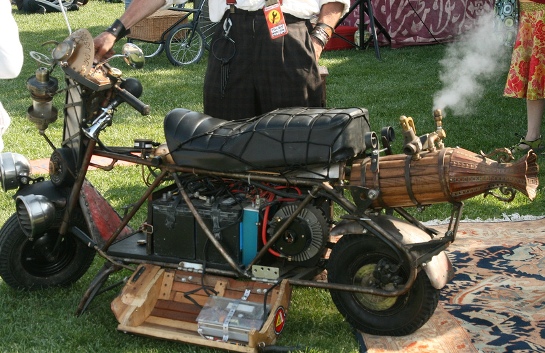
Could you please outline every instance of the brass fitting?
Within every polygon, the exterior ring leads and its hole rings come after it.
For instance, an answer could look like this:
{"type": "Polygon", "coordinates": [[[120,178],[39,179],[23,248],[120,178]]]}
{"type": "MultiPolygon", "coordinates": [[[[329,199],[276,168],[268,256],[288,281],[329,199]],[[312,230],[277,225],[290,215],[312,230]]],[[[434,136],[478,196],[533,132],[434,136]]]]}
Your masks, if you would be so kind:
{"type": "Polygon", "coordinates": [[[422,149],[422,143],[420,139],[416,135],[416,131],[412,117],[400,116],[400,122],[403,132],[402,130],[403,139],[404,137],[403,152],[407,155],[411,155],[416,160],[420,158],[419,154],[422,149]]]}
{"type": "Polygon", "coordinates": [[[43,68],[38,68],[34,76],[30,77],[27,81],[27,88],[29,91],[33,101],[33,105],[28,108],[27,113],[28,119],[34,123],[40,131],[44,131],[50,123],[54,122],[57,118],[58,112],[56,108],[52,105],[52,100],[58,89],[58,83],[57,79],[50,77],[48,69],[41,67],[43,68]]]}

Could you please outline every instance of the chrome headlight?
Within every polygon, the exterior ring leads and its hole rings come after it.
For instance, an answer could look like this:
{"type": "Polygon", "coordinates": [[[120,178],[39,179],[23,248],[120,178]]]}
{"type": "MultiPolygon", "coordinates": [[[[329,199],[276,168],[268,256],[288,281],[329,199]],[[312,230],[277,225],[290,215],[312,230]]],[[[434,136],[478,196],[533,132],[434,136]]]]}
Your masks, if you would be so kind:
{"type": "Polygon", "coordinates": [[[30,164],[26,157],[16,153],[7,152],[0,154],[0,182],[1,186],[4,191],[15,189],[27,182],[22,178],[29,178],[31,168],[30,164]]]}
{"type": "Polygon", "coordinates": [[[26,236],[32,238],[36,235],[42,234],[49,229],[52,223],[55,219],[55,205],[46,197],[42,195],[37,195],[32,194],[28,195],[21,195],[16,198],[16,210],[19,223],[26,236]]]}

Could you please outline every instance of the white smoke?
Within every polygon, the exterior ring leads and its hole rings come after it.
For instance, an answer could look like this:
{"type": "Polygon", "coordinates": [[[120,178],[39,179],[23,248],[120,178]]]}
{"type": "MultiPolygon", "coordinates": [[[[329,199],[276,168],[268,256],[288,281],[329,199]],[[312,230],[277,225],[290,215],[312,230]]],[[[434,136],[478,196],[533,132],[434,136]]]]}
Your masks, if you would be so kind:
{"type": "Polygon", "coordinates": [[[507,56],[510,48],[505,43],[505,38],[501,31],[502,25],[498,26],[496,17],[493,11],[481,16],[478,21],[476,27],[468,32],[458,41],[450,44],[447,48],[445,57],[440,62],[441,68],[439,77],[444,87],[434,95],[434,108],[443,110],[448,107],[456,115],[465,115],[470,113],[472,104],[481,98],[486,80],[501,73],[509,60],[507,56]]]}

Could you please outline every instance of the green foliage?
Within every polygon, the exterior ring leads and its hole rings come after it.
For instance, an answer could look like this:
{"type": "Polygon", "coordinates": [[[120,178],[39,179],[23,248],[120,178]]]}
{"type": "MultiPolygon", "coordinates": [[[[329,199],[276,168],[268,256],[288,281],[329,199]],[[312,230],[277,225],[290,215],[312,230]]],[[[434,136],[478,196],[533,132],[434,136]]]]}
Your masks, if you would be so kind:
{"type": "MultiPolygon", "coordinates": [[[[37,292],[19,292],[0,284],[1,320],[4,324],[0,328],[0,352],[180,352],[210,352],[214,350],[124,334],[115,331],[116,323],[109,306],[117,291],[107,292],[98,297],[82,317],[76,318],[74,312],[88,285],[103,263],[98,258],[89,272],[73,287],[37,292]]],[[[372,127],[378,132],[384,126],[392,126],[399,132],[398,117],[402,115],[414,117],[418,134],[433,131],[433,96],[442,86],[438,78],[441,68],[439,63],[445,52],[445,44],[397,49],[381,48],[382,60],[377,60],[372,49],[362,51],[352,50],[324,53],[320,63],[328,67],[327,88],[328,107],[366,107],[370,113],[372,127]]],[[[116,114],[114,124],[101,135],[107,144],[130,146],[135,138],[148,138],[163,142],[162,119],[169,110],[179,106],[202,112],[202,85],[207,59],[188,67],[175,67],[162,55],[150,60],[142,70],[134,70],[124,65],[121,60],[111,62],[127,75],[140,79],[145,87],[141,99],[152,107],[152,115],[143,117],[127,106],[121,106],[116,114]]],[[[485,83],[485,92],[476,101],[470,113],[458,117],[447,110],[443,124],[447,133],[446,146],[459,146],[472,151],[490,152],[496,148],[510,146],[518,140],[513,132],[523,133],[527,127],[524,101],[503,98],[502,94],[508,60],[505,70],[485,83]]],[[[309,347],[305,352],[358,352],[357,346],[349,327],[335,309],[327,291],[296,288],[294,293],[286,328],[279,345],[309,347]]],[[[48,158],[52,150],[25,116],[32,102],[24,84],[39,66],[27,53],[21,75],[17,79],[0,81],[0,96],[3,104],[12,117],[12,124],[4,138],[6,151],[21,153],[31,159],[48,158]]],[[[44,43],[51,40],[61,41],[69,34],[61,13],[25,14],[15,12],[25,53],[36,51],[47,53],[54,47],[44,43]]],[[[111,172],[93,171],[89,177],[121,213],[123,206],[132,203],[143,188],[138,167],[122,167],[111,172]]],[[[489,198],[478,197],[466,202],[464,215],[471,219],[502,218],[502,214],[543,215],[543,187],[539,188],[538,198],[532,203],[520,195],[509,205],[489,198]]],[[[68,13],[72,29],[88,28],[94,37],[123,12],[123,4],[92,0],[78,11],[68,13]]],[[[0,194],[0,222],[4,222],[14,211],[13,191],[0,194]]],[[[62,132],[62,98],[60,94],[53,102],[60,111],[59,120],[46,130],[47,136],[56,143],[62,132]]],[[[444,219],[450,216],[450,206],[438,205],[416,215],[425,219],[444,219]]],[[[117,273],[110,281],[122,280],[128,273],[117,273]]],[[[401,148],[401,133],[393,147],[398,153],[401,148]]]]}

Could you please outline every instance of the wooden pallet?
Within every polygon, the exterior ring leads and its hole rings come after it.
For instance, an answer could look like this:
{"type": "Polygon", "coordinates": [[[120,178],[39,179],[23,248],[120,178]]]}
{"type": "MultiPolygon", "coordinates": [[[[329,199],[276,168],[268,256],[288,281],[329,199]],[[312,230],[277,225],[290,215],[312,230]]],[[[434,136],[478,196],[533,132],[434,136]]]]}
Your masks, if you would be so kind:
{"type": "Polygon", "coordinates": [[[258,352],[258,346],[274,344],[284,325],[292,290],[286,280],[276,287],[272,284],[249,281],[241,281],[230,278],[206,274],[203,279],[202,274],[164,268],[144,263],[133,274],[118,297],[110,305],[119,323],[118,330],[131,333],[239,352],[258,352]],[[228,340],[224,341],[220,338],[213,339],[199,334],[196,318],[208,300],[212,289],[219,297],[241,299],[247,290],[251,291],[246,301],[263,304],[266,290],[270,290],[267,296],[267,303],[270,307],[269,315],[260,330],[250,330],[248,334],[248,342],[228,340]]]}

